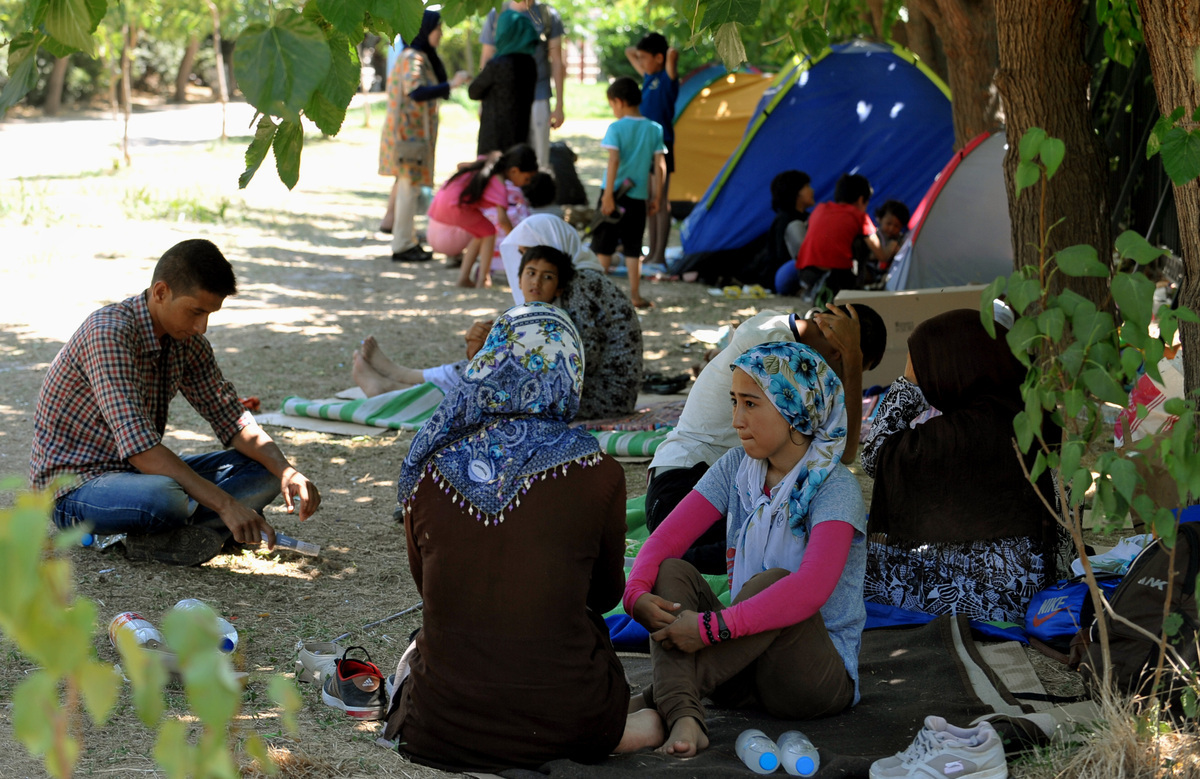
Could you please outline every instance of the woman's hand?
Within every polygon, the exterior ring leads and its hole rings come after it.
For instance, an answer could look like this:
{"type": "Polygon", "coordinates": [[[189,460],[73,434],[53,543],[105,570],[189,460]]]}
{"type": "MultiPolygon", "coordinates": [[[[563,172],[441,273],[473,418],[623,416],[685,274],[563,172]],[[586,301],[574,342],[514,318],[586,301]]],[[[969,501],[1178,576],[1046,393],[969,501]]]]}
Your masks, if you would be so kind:
{"type": "Polygon", "coordinates": [[[679,613],[678,618],[669,625],[651,634],[649,638],[658,642],[663,649],[677,649],[684,652],[693,653],[705,647],[700,636],[697,611],[685,610],[679,613]]]}
{"type": "Polygon", "coordinates": [[[451,87],[456,88],[470,80],[470,74],[464,70],[459,70],[453,77],[450,83],[451,87]]]}
{"type": "Polygon", "coordinates": [[[465,335],[465,339],[467,347],[467,359],[472,359],[482,348],[494,323],[493,320],[475,321],[465,335]]]}
{"type": "Polygon", "coordinates": [[[644,593],[635,602],[630,616],[649,631],[656,631],[671,625],[676,619],[676,612],[681,608],[681,604],[671,602],[650,593],[644,593]]]}

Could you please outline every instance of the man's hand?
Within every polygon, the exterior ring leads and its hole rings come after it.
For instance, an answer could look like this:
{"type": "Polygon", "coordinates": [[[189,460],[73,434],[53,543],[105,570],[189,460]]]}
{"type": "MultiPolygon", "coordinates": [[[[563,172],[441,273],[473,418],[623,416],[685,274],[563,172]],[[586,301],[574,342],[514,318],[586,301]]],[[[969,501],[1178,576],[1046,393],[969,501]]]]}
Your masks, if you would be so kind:
{"type": "Polygon", "coordinates": [[[475,321],[465,335],[467,358],[472,359],[482,348],[494,323],[494,320],[475,321]]]}
{"type": "Polygon", "coordinates": [[[612,195],[611,192],[606,190],[601,200],[601,211],[606,215],[612,215],[616,208],[615,200],[612,195]]]}
{"type": "Polygon", "coordinates": [[[553,129],[558,129],[564,124],[565,118],[564,110],[560,107],[556,107],[550,114],[550,127],[553,129]]]}
{"type": "Polygon", "coordinates": [[[281,490],[288,513],[293,513],[298,498],[300,505],[299,519],[304,522],[319,509],[321,498],[316,486],[306,477],[291,466],[285,469],[281,479],[281,490]]]}
{"type": "Polygon", "coordinates": [[[649,631],[657,631],[671,625],[676,619],[676,612],[681,608],[681,604],[671,602],[650,593],[645,593],[638,598],[633,607],[633,612],[630,616],[649,631]]]}
{"type": "Polygon", "coordinates": [[[828,342],[840,353],[843,370],[847,371],[856,369],[861,374],[862,369],[861,330],[858,316],[852,304],[840,308],[832,303],[827,306],[829,312],[816,314],[813,318],[828,342]]]}
{"type": "Polygon", "coordinates": [[[275,544],[275,531],[263,516],[251,510],[240,502],[231,499],[227,507],[218,513],[222,521],[231,532],[235,541],[248,546],[257,547],[262,541],[263,534],[266,535],[268,548],[273,549],[275,544]]]}
{"type": "Polygon", "coordinates": [[[459,87],[470,80],[470,74],[464,70],[459,70],[452,78],[450,82],[451,87],[455,88],[459,87]]]}
{"type": "Polygon", "coordinates": [[[647,216],[655,216],[660,210],[659,198],[655,197],[647,201],[647,216]]]}
{"type": "Polygon", "coordinates": [[[685,610],[679,613],[678,618],[669,625],[651,634],[649,638],[658,642],[663,649],[677,649],[684,652],[693,653],[705,647],[699,633],[698,616],[695,611],[685,610]]]}

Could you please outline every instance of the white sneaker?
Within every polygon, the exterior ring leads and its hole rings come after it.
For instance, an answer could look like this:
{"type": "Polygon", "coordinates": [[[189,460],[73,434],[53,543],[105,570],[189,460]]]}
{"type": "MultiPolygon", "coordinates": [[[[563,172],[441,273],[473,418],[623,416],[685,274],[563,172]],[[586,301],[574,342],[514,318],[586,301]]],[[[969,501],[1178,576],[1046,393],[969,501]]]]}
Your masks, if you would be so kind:
{"type": "Polygon", "coordinates": [[[1003,745],[998,734],[986,720],[970,730],[949,725],[942,717],[930,716],[925,719],[925,726],[906,750],[891,757],[876,761],[870,768],[870,779],[1007,779],[1008,774],[1003,745]]]}

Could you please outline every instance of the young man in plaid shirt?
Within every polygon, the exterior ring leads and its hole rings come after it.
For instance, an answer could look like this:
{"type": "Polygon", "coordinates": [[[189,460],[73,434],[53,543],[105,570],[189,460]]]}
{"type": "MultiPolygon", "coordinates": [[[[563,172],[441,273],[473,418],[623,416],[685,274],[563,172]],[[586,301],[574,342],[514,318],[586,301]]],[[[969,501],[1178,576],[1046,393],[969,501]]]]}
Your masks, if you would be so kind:
{"type": "Polygon", "coordinates": [[[54,359],[38,397],[30,470],[33,488],[56,488],[54,520],[61,529],[84,523],[97,535],[125,533],[126,554],[131,558],[186,565],[199,564],[218,554],[228,541],[257,547],[263,535],[273,548],[276,533],[260,512],[282,491],[289,512],[298,504],[301,521],[317,511],[321,498],[315,485],[297,471],[239,401],[232,384],[223,378],[205,334],[209,318],[237,288],[232,267],[213,243],[195,238],[177,244],[159,258],[149,290],[92,313],[54,359]],[[180,391],[229,449],[211,454],[178,456],[162,444],[170,401],[180,391]]]}

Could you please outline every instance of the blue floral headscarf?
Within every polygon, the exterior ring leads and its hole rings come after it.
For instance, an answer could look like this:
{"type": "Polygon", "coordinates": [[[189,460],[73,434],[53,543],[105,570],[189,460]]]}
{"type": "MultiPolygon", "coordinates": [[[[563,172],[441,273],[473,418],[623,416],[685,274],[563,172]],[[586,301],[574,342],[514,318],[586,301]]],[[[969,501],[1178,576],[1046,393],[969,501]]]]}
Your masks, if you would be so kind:
{"type": "Polygon", "coordinates": [[[531,303],[511,308],[497,318],[483,347],[470,362],[462,381],[452,389],[413,440],[398,480],[398,500],[406,507],[427,472],[438,489],[453,495],[456,503],[486,524],[503,522],[504,512],[514,507],[536,479],[564,472],[569,463],[595,464],[600,454],[596,437],[568,426],[578,409],[584,366],[578,333],[565,313],[549,304],[531,303]]]}

